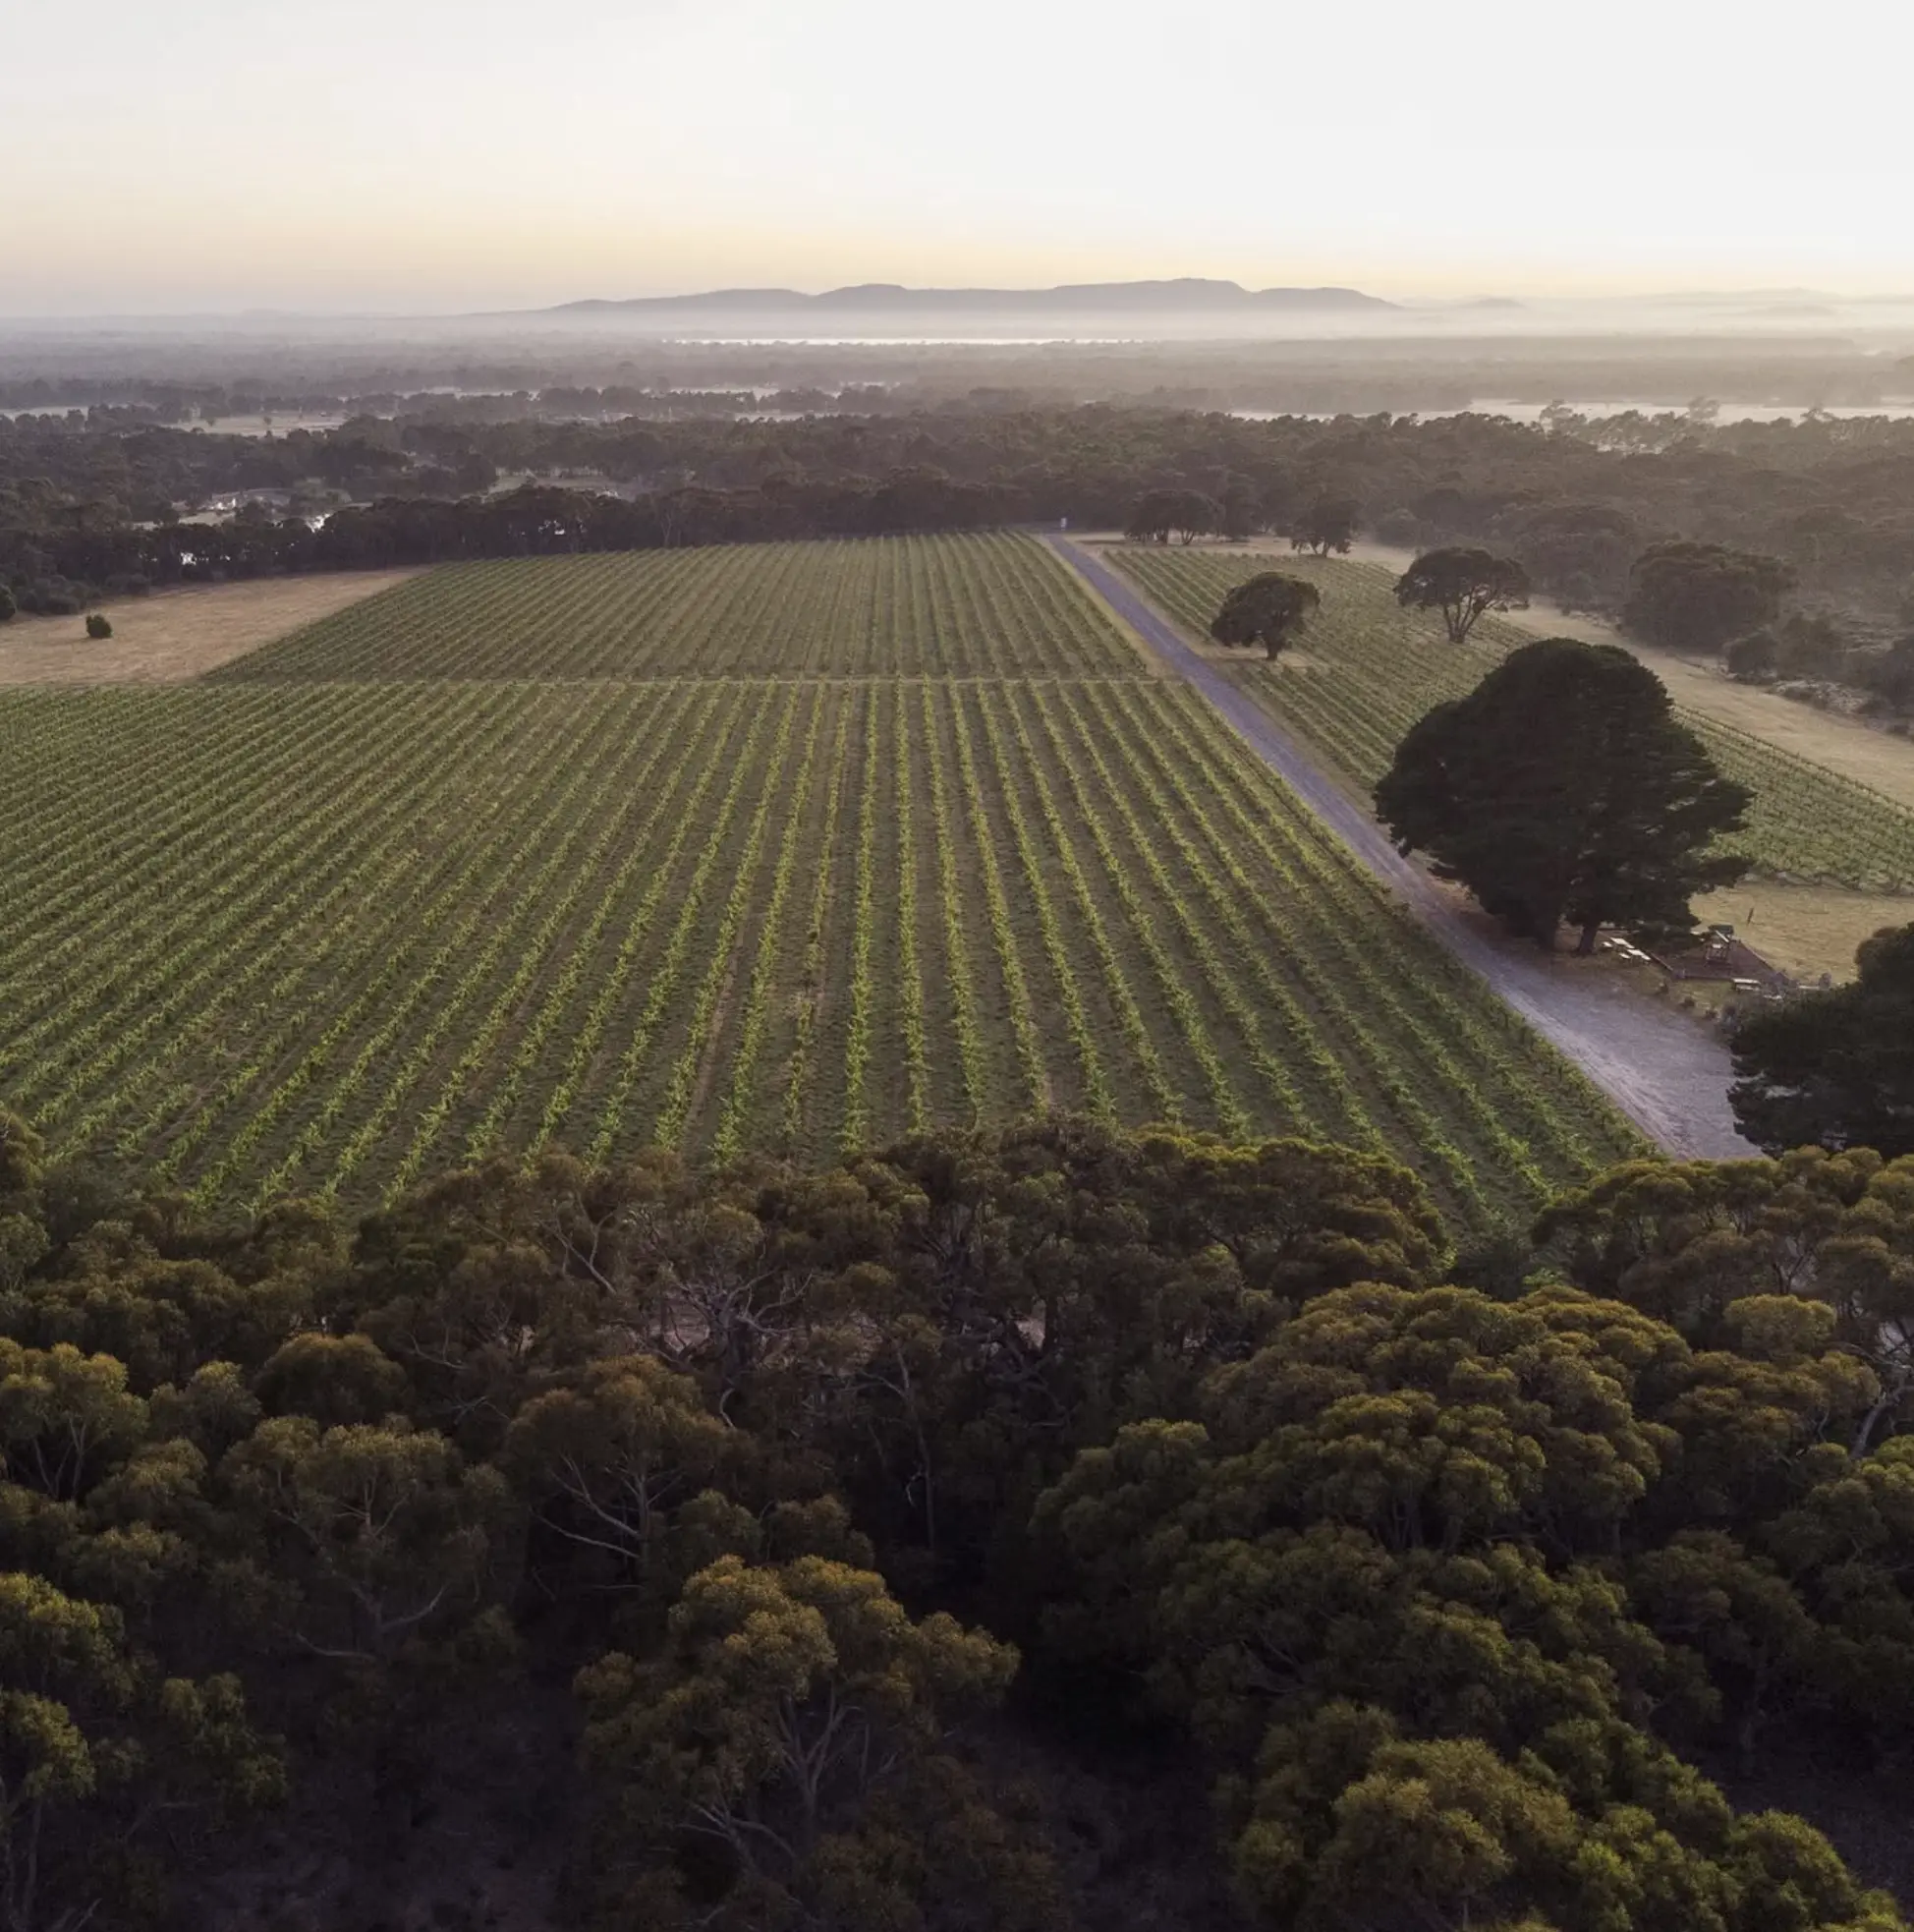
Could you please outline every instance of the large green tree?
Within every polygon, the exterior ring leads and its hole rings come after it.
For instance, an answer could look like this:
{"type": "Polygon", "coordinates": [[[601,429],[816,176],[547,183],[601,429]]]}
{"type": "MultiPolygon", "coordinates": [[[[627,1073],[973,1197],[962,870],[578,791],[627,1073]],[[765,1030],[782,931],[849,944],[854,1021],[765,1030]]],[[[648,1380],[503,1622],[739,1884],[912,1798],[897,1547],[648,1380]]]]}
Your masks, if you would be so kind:
{"type": "Polygon", "coordinates": [[[284,1770],[274,1744],[253,1732],[238,1678],[226,1674],[200,1681],[162,1676],[152,1661],[129,1643],[124,1618],[115,1609],[69,1596],[40,1575],[0,1571],[0,1925],[8,1932],[76,1932],[84,1925],[148,1923],[158,1863],[150,1845],[184,1847],[199,1821],[221,1822],[283,1794],[284,1770]]]}
{"type": "Polygon", "coordinates": [[[1729,1095],[1742,1132],[1771,1153],[1802,1144],[1872,1148],[1888,1157],[1914,1154],[1914,925],[1881,930],[1858,949],[1856,980],[1838,988],[1799,994],[1782,1004],[1746,1019],[1732,1042],[1736,1082],[1729,1095]]]}
{"type": "Polygon", "coordinates": [[[1213,497],[1189,487],[1169,487],[1148,491],[1137,503],[1126,525],[1126,534],[1132,540],[1167,543],[1173,539],[1186,546],[1199,537],[1215,533],[1223,527],[1223,509],[1213,497]]]}
{"type": "Polygon", "coordinates": [[[679,1924],[689,1892],[705,1894],[694,1922],[731,1928],[1054,1924],[1055,1895],[1041,1862],[1006,1854],[1004,1827],[943,1742],[962,1712],[999,1702],[1018,1665],[1015,1651],[939,1614],[914,1623],[876,1574],[814,1556],[772,1568],[726,1557],[691,1577],[671,1614],[664,1646],[646,1662],[614,1652],[585,1671],[578,1685],[589,1716],[585,1757],[604,1794],[612,1872],[641,1854],[625,1889],[634,1923],[679,1924]]]}
{"type": "Polygon", "coordinates": [[[1314,583],[1279,573],[1266,571],[1231,588],[1209,628],[1211,639],[1226,646],[1247,648],[1261,645],[1268,661],[1276,660],[1321,602],[1321,595],[1314,583]]]}
{"type": "Polygon", "coordinates": [[[1774,621],[1783,597],[1797,582],[1793,567],[1781,559],[1705,542],[1682,540],[1654,544],[1634,564],[1622,619],[1631,632],[1650,642],[1686,652],[1717,652],[1734,640],[1774,621]]]}
{"type": "Polygon", "coordinates": [[[1748,862],[1715,843],[1740,824],[1751,795],[1720,774],[1698,737],[1675,719],[1667,693],[1653,673],[1620,648],[1548,638],[1515,651],[1468,696],[1435,708],[1409,732],[1375,793],[1378,810],[1402,852],[1427,852],[1437,877],[1458,881],[1511,929],[1551,949],[1564,920],[1580,929],[1580,951],[1589,952],[1604,924],[1647,935],[1692,931],[1691,896],[1740,878],[1748,862]]]}
{"type": "Polygon", "coordinates": [[[1292,549],[1310,551],[1317,555],[1345,554],[1353,543],[1359,513],[1358,505],[1349,497],[1324,492],[1317,496],[1293,518],[1288,532],[1292,549]]]}
{"type": "Polygon", "coordinates": [[[1396,601],[1405,608],[1434,609],[1441,613],[1449,641],[1463,644],[1485,613],[1526,607],[1529,601],[1529,580],[1520,564],[1480,548],[1454,547],[1433,550],[1418,556],[1395,584],[1396,601]]]}

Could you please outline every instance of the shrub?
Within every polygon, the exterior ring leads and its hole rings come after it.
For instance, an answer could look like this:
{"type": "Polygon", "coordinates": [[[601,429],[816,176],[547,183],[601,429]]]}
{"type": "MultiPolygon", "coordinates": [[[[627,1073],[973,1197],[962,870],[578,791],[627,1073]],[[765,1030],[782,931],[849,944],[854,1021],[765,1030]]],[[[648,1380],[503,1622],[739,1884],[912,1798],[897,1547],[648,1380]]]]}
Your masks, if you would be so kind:
{"type": "Polygon", "coordinates": [[[84,608],[83,589],[60,576],[29,581],[19,593],[17,599],[22,610],[47,615],[76,615],[84,608]]]}
{"type": "Polygon", "coordinates": [[[1732,677],[1745,682],[1767,681],[1776,676],[1781,656],[1781,647],[1772,632],[1760,629],[1728,645],[1725,654],[1726,669],[1732,677]]]}
{"type": "Polygon", "coordinates": [[[1862,681],[1881,701],[1885,709],[1914,710],[1914,635],[1900,640],[1887,651],[1874,655],[1865,666],[1862,681]]]}
{"type": "Polygon", "coordinates": [[[85,629],[88,639],[101,640],[109,638],[113,635],[113,629],[109,619],[96,612],[87,614],[85,621],[85,629]]]}
{"type": "Polygon", "coordinates": [[[13,592],[4,585],[0,585],[0,623],[11,621],[17,613],[18,607],[13,592]]]}
{"type": "Polygon", "coordinates": [[[1789,615],[1774,632],[1779,649],[1778,669],[1786,676],[1801,678],[1839,679],[1845,668],[1850,646],[1837,625],[1828,617],[1796,612],[1789,615]]]}

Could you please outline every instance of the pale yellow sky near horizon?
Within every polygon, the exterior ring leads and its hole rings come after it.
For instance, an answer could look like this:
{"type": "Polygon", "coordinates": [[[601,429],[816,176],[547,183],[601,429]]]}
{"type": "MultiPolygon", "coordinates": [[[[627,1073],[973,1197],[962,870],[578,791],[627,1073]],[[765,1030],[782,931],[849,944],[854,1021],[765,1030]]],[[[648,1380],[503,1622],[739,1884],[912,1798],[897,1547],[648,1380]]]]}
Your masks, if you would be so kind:
{"type": "Polygon", "coordinates": [[[1184,12],[1120,0],[976,0],[941,14],[847,0],[576,0],[540,13],[499,0],[340,0],[294,10],[279,0],[199,0],[188,11],[102,0],[17,0],[9,14],[0,100],[0,315],[170,313],[253,307],[439,312],[749,284],[818,288],[855,280],[1005,285],[1194,273],[1270,284],[1345,282],[1396,297],[1807,285],[1861,293],[1914,290],[1901,117],[1914,30],[1907,9],[1872,0],[1827,0],[1811,11],[1761,0],[1616,0],[1573,13],[1524,0],[1379,1],[1359,11],[1227,0],[1184,12]]]}

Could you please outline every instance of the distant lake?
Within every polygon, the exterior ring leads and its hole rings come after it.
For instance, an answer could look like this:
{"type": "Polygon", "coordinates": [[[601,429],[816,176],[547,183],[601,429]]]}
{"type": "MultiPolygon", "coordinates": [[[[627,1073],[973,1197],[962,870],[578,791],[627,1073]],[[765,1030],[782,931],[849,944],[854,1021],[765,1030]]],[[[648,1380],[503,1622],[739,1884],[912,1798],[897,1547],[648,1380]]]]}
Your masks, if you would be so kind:
{"type": "Polygon", "coordinates": [[[882,347],[933,348],[940,347],[1044,347],[1064,344],[1075,347],[1121,346],[1166,346],[1152,338],[1122,337],[1088,337],[1068,335],[1001,337],[966,336],[827,336],[806,335],[734,337],[704,335],[659,338],[663,346],[780,348],[809,347],[858,348],[882,347]]]}

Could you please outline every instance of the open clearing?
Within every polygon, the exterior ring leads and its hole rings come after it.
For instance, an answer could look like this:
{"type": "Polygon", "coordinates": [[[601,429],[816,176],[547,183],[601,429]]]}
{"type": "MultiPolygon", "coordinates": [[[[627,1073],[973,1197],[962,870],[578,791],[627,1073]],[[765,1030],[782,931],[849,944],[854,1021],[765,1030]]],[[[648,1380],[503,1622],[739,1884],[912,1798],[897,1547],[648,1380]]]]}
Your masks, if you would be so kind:
{"type": "Polygon", "coordinates": [[[1823,973],[1837,981],[1853,978],[1857,945],[1883,928],[1914,923],[1914,899],[1769,880],[1756,875],[1727,890],[1703,895],[1695,901],[1695,910],[1703,922],[1732,924],[1746,943],[1769,962],[1800,980],[1817,980],[1823,973]]]}
{"type": "Polygon", "coordinates": [[[108,1149],[210,1200],[299,1189],[364,1201],[482,1149],[560,1142],[599,1158],[656,1141],[695,1152],[829,1149],[1053,1105],[1233,1133],[1315,1132],[1409,1159],[1463,1221],[1479,1226],[1643,1144],[1609,1104],[1380,888],[1201,699],[1163,676],[1068,569],[1031,539],[983,537],[767,546],[483,568],[491,623],[466,570],[418,581],[201,684],[162,691],[15,692],[0,699],[0,743],[17,777],[0,820],[0,865],[17,887],[0,910],[0,1087],[65,1149],[108,1149]],[[450,640],[475,675],[417,675],[450,640]],[[643,617],[667,571],[679,616],[643,617]],[[430,623],[435,583],[457,618],[430,623]],[[606,661],[671,671],[604,677],[606,661]],[[578,602],[626,615],[579,623],[578,602]]]}
{"type": "Polygon", "coordinates": [[[115,628],[110,640],[87,639],[83,615],[51,617],[23,615],[0,627],[0,685],[151,683],[196,678],[299,627],[306,626],[420,575],[415,569],[392,569],[177,587],[135,597],[111,600],[99,607],[115,628]]]}
{"type": "MultiPolygon", "coordinates": [[[[1274,663],[1207,646],[1240,686],[1338,768],[1364,797],[1386,768],[1402,736],[1433,706],[1464,694],[1530,634],[1500,619],[1485,619],[1465,647],[1449,645],[1436,615],[1399,609],[1386,571],[1360,561],[1290,556],[1282,566],[1318,584],[1323,602],[1306,630],[1307,659],[1274,663]]],[[[1684,710],[1683,718],[1702,735],[1723,770],[1748,785],[1755,796],[1745,830],[1732,841],[1777,881],[1841,885],[1882,899],[1890,920],[1899,894],[1914,892],[1914,808],[1714,717],[1684,710]]],[[[1110,544],[1104,552],[1197,641],[1230,585],[1270,566],[1268,554],[1110,544]]]]}

